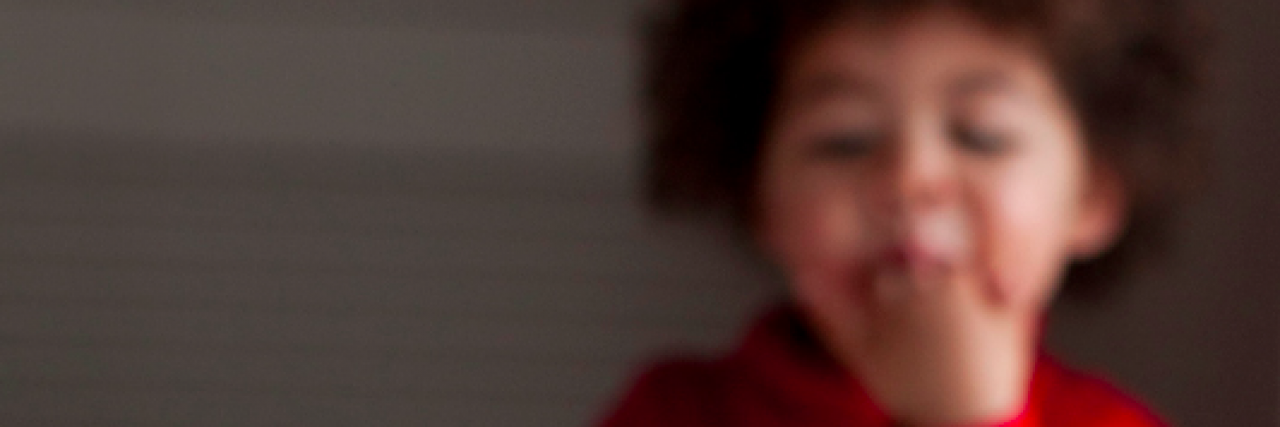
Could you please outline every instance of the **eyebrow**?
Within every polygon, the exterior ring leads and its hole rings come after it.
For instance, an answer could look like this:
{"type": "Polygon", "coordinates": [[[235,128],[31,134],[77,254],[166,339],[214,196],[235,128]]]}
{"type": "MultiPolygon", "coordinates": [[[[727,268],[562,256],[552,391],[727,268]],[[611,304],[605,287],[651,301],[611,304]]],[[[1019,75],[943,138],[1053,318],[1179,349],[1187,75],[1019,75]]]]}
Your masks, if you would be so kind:
{"type": "Polygon", "coordinates": [[[951,83],[947,90],[949,99],[962,99],[976,95],[1007,92],[1012,86],[1011,80],[1007,74],[991,70],[978,70],[965,73],[951,83]]]}

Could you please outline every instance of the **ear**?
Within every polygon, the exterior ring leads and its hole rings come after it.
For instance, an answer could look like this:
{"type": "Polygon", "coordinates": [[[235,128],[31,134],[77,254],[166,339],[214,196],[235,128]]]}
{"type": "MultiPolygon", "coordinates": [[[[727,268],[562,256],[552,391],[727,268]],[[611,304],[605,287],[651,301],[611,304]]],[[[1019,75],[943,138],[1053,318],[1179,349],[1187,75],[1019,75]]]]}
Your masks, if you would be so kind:
{"type": "Polygon", "coordinates": [[[1129,201],[1123,180],[1115,168],[1104,162],[1090,162],[1080,207],[1070,242],[1071,256],[1077,259],[1087,259],[1100,255],[1113,245],[1127,223],[1129,201]]]}

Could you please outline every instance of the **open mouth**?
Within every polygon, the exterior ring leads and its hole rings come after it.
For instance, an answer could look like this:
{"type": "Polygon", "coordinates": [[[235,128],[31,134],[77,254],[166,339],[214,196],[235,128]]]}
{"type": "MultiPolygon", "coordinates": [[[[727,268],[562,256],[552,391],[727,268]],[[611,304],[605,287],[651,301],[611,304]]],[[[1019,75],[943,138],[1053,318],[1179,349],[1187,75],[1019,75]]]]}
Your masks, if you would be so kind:
{"type": "Polygon", "coordinates": [[[969,228],[962,215],[957,212],[937,212],[939,213],[912,221],[895,236],[877,253],[872,256],[872,271],[868,278],[867,299],[882,304],[898,304],[923,293],[931,292],[939,286],[946,286],[954,275],[969,262],[971,250],[969,228]]]}

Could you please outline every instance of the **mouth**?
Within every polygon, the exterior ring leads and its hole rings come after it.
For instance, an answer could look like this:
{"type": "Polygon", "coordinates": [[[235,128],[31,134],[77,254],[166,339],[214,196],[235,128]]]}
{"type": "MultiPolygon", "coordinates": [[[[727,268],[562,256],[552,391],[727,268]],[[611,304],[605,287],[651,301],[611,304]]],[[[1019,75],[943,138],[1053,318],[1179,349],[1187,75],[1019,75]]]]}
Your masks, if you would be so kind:
{"type": "Polygon", "coordinates": [[[870,272],[865,290],[867,300],[885,304],[896,304],[933,291],[952,282],[952,276],[968,262],[971,247],[967,225],[959,215],[939,214],[913,222],[878,251],[871,254],[870,260],[873,267],[870,272]]]}
{"type": "Polygon", "coordinates": [[[910,300],[923,293],[929,292],[942,284],[947,272],[950,268],[946,259],[934,251],[920,245],[902,244],[892,246],[883,251],[867,279],[865,299],[881,306],[893,306],[910,300]]]}
{"type": "Polygon", "coordinates": [[[970,254],[972,238],[970,225],[963,214],[952,209],[908,219],[900,223],[902,227],[891,227],[895,232],[890,235],[875,260],[890,269],[911,271],[915,270],[944,268],[958,266],[970,254]]]}
{"type": "Polygon", "coordinates": [[[939,267],[948,264],[946,256],[940,251],[917,242],[907,242],[899,244],[891,245],[883,251],[879,257],[878,264],[885,269],[904,272],[922,269],[939,267]]]}

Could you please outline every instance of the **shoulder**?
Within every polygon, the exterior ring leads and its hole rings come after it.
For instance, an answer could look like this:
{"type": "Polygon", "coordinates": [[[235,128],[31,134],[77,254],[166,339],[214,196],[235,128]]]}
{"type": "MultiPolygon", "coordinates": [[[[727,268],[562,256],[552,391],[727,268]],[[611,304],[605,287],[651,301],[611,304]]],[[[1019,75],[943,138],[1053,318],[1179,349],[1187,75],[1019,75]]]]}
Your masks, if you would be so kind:
{"type": "Polygon", "coordinates": [[[671,358],[652,363],[637,376],[610,413],[599,425],[606,427],[672,426],[715,425],[717,401],[723,395],[729,375],[725,372],[727,368],[722,361],[694,358],[671,358]]]}
{"type": "Polygon", "coordinates": [[[1043,418],[1048,426],[1079,426],[1083,425],[1113,427],[1162,427],[1167,425],[1151,410],[1137,399],[1103,378],[1053,362],[1053,365],[1046,382],[1050,383],[1042,410],[1043,418]]]}

